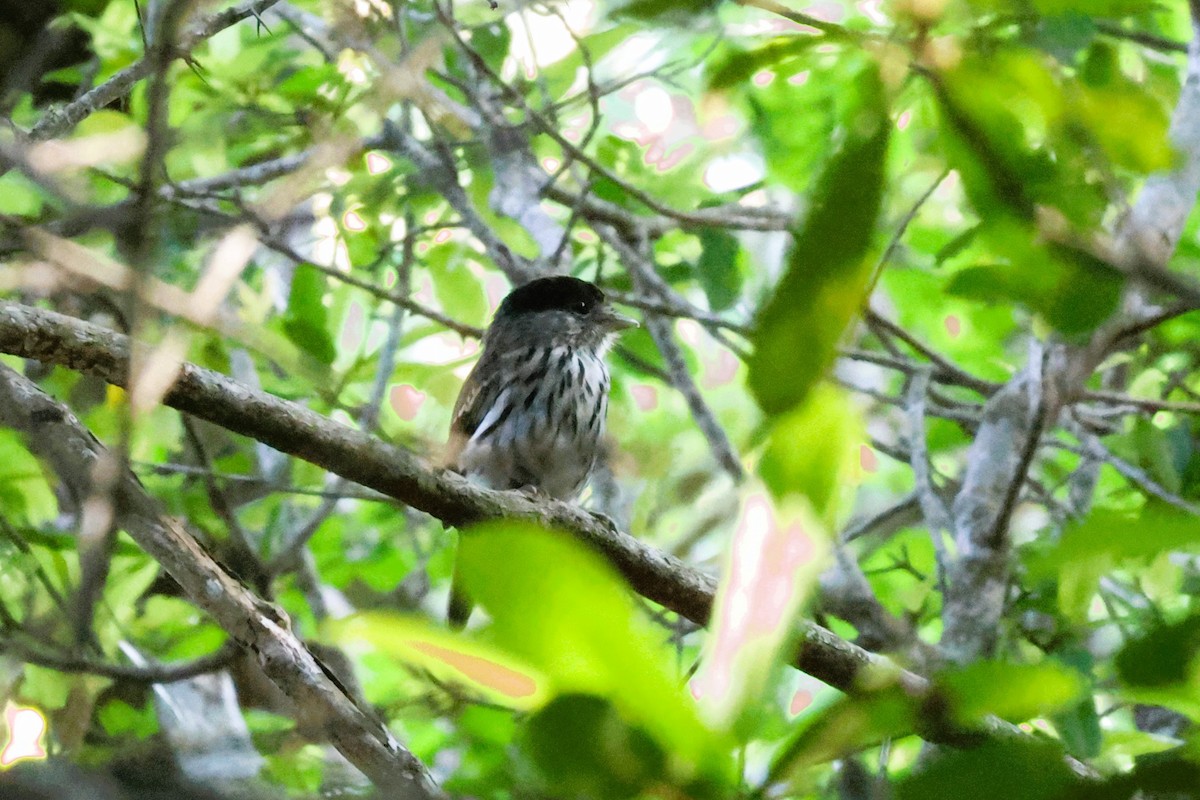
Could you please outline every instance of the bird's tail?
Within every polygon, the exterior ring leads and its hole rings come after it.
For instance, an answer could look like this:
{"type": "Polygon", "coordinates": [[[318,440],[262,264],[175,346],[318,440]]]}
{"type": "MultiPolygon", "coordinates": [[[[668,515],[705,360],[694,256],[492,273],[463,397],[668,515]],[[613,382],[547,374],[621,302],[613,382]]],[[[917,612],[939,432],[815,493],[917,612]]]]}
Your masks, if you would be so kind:
{"type": "Polygon", "coordinates": [[[473,602],[463,587],[460,566],[460,559],[456,556],[448,604],[447,619],[450,626],[455,629],[462,629],[466,624],[473,609],[473,602]]]}

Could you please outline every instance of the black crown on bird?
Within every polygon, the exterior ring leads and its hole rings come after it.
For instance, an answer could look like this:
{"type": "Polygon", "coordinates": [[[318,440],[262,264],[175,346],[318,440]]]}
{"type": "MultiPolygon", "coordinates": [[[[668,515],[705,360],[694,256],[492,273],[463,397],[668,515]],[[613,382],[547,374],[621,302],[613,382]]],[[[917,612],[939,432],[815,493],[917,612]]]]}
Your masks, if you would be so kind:
{"type": "MultiPolygon", "coordinates": [[[[533,280],[511,291],[501,303],[483,338],[483,354],[465,381],[455,405],[446,456],[447,465],[476,482],[493,489],[523,489],[564,501],[576,498],[591,475],[603,447],[610,379],[604,358],[618,332],[638,323],[614,310],[598,287],[578,278],[559,276],[533,280]]],[[[450,619],[464,624],[471,605],[452,591],[450,619]]]]}
{"type": "Polygon", "coordinates": [[[533,280],[511,291],[500,304],[484,338],[485,357],[488,349],[504,349],[521,345],[521,338],[529,345],[547,344],[568,346],[582,350],[597,349],[603,356],[617,331],[637,324],[633,320],[615,312],[607,302],[604,293],[592,283],[570,276],[557,276],[533,280]]]}

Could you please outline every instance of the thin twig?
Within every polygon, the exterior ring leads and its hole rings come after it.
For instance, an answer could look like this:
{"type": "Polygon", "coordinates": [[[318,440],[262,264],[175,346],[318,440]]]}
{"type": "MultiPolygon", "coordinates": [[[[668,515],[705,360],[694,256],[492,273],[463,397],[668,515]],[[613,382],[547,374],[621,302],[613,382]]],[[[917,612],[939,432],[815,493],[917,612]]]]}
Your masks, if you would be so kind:
{"type": "Polygon", "coordinates": [[[945,538],[953,529],[950,514],[930,475],[930,467],[925,428],[925,411],[930,382],[929,370],[922,370],[910,376],[905,394],[905,409],[909,430],[910,464],[912,468],[916,485],[915,491],[933,544],[938,568],[938,581],[940,589],[944,591],[944,582],[948,563],[945,538]]]}
{"type": "MultiPolygon", "coordinates": [[[[154,61],[148,56],[121,70],[108,80],[67,105],[50,111],[30,130],[29,137],[34,140],[45,140],[64,134],[93,112],[107,106],[128,93],[134,84],[153,73],[155,69],[154,61]]],[[[185,33],[171,53],[171,59],[185,58],[192,49],[217,33],[245,19],[259,14],[273,5],[279,0],[246,0],[246,1],[205,18],[185,33]]]]}

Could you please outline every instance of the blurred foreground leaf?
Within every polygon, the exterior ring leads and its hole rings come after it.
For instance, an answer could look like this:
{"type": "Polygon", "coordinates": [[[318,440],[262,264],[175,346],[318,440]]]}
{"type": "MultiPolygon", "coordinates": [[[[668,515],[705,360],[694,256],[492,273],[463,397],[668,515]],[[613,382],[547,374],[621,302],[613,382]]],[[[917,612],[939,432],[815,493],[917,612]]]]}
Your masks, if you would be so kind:
{"type": "Polygon", "coordinates": [[[795,620],[826,562],[829,535],[804,499],[794,499],[782,507],[773,504],[761,490],[747,497],[729,548],[713,614],[712,633],[706,645],[705,659],[692,686],[712,722],[723,727],[737,727],[742,738],[752,738],[759,722],[747,712],[761,699],[773,672],[784,664],[796,631],[795,620]]]}
{"type": "MultiPolygon", "coordinates": [[[[566,536],[526,524],[507,522],[475,526],[461,538],[460,570],[466,590],[494,619],[487,631],[488,641],[544,674],[550,695],[585,694],[605,699],[631,728],[643,729],[662,750],[671,754],[675,781],[684,785],[703,776],[724,779],[731,767],[728,745],[704,726],[680,676],[669,667],[676,659],[636,605],[625,583],[601,558],[566,536]]],[[[580,751],[576,743],[563,742],[561,747],[580,751]]]]}
{"type": "Polygon", "coordinates": [[[339,643],[348,644],[364,642],[408,665],[426,670],[446,682],[465,686],[494,702],[518,709],[536,708],[547,700],[546,681],[537,671],[498,649],[437,628],[424,620],[385,613],[363,613],[329,623],[326,630],[339,643]]]}
{"type": "Polygon", "coordinates": [[[779,414],[801,403],[832,362],[837,344],[848,323],[859,312],[871,270],[870,246],[882,198],[885,156],[891,127],[877,66],[870,64],[847,88],[854,100],[842,121],[844,139],[812,191],[809,211],[788,258],[787,270],[759,317],[754,337],[755,351],[750,360],[749,385],[762,408],[770,414],[779,414]]]}

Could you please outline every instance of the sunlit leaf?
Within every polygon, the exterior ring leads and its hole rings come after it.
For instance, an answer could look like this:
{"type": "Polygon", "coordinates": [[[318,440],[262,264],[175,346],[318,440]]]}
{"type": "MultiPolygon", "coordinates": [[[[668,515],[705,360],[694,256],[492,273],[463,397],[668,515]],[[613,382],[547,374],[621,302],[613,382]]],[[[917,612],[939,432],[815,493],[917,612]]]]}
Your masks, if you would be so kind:
{"type": "Polygon", "coordinates": [[[775,420],[767,439],[767,445],[759,464],[759,473],[774,496],[780,498],[798,495],[806,497],[820,518],[828,524],[835,523],[838,495],[853,483],[852,477],[857,474],[860,450],[865,437],[864,424],[853,403],[844,391],[827,384],[821,384],[813,390],[803,404],[775,420]]]}
{"type": "Polygon", "coordinates": [[[448,682],[463,685],[495,702],[519,709],[536,708],[548,698],[546,678],[534,668],[498,648],[463,638],[435,627],[423,620],[379,612],[359,614],[328,623],[327,632],[341,643],[364,642],[408,664],[427,670],[448,682]]]}
{"type": "Polygon", "coordinates": [[[993,661],[981,661],[938,676],[936,686],[945,693],[955,719],[964,726],[977,723],[989,714],[1017,722],[1061,709],[1078,698],[1085,685],[1078,672],[1054,661],[1045,661],[1039,664],[1018,664],[993,661]]]}
{"type": "Polygon", "coordinates": [[[772,672],[787,660],[795,629],[794,620],[825,564],[829,536],[805,500],[799,499],[777,506],[762,492],[752,492],[746,499],[729,547],[713,615],[714,623],[703,663],[691,686],[708,718],[724,728],[739,725],[747,739],[752,733],[752,722],[742,716],[751,704],[761,698],[772,672]]]}
{"type": "Polygon", "coordinates": [[[491,642],[544,674],[551,694],[580,693],[607,698],[630,725],[644,728],[661,747],[673,753],[693,772],[722,773],[728,766],[727,751],[722,752],[721,740],[706,729],[678,676],[668,667],[674,660],[634,603],[626,586],[603,560],[564,535],[519,523],[478,525],[463,535],[459,560],[465,589],[494,620],[488,631],[491,642]]]}

